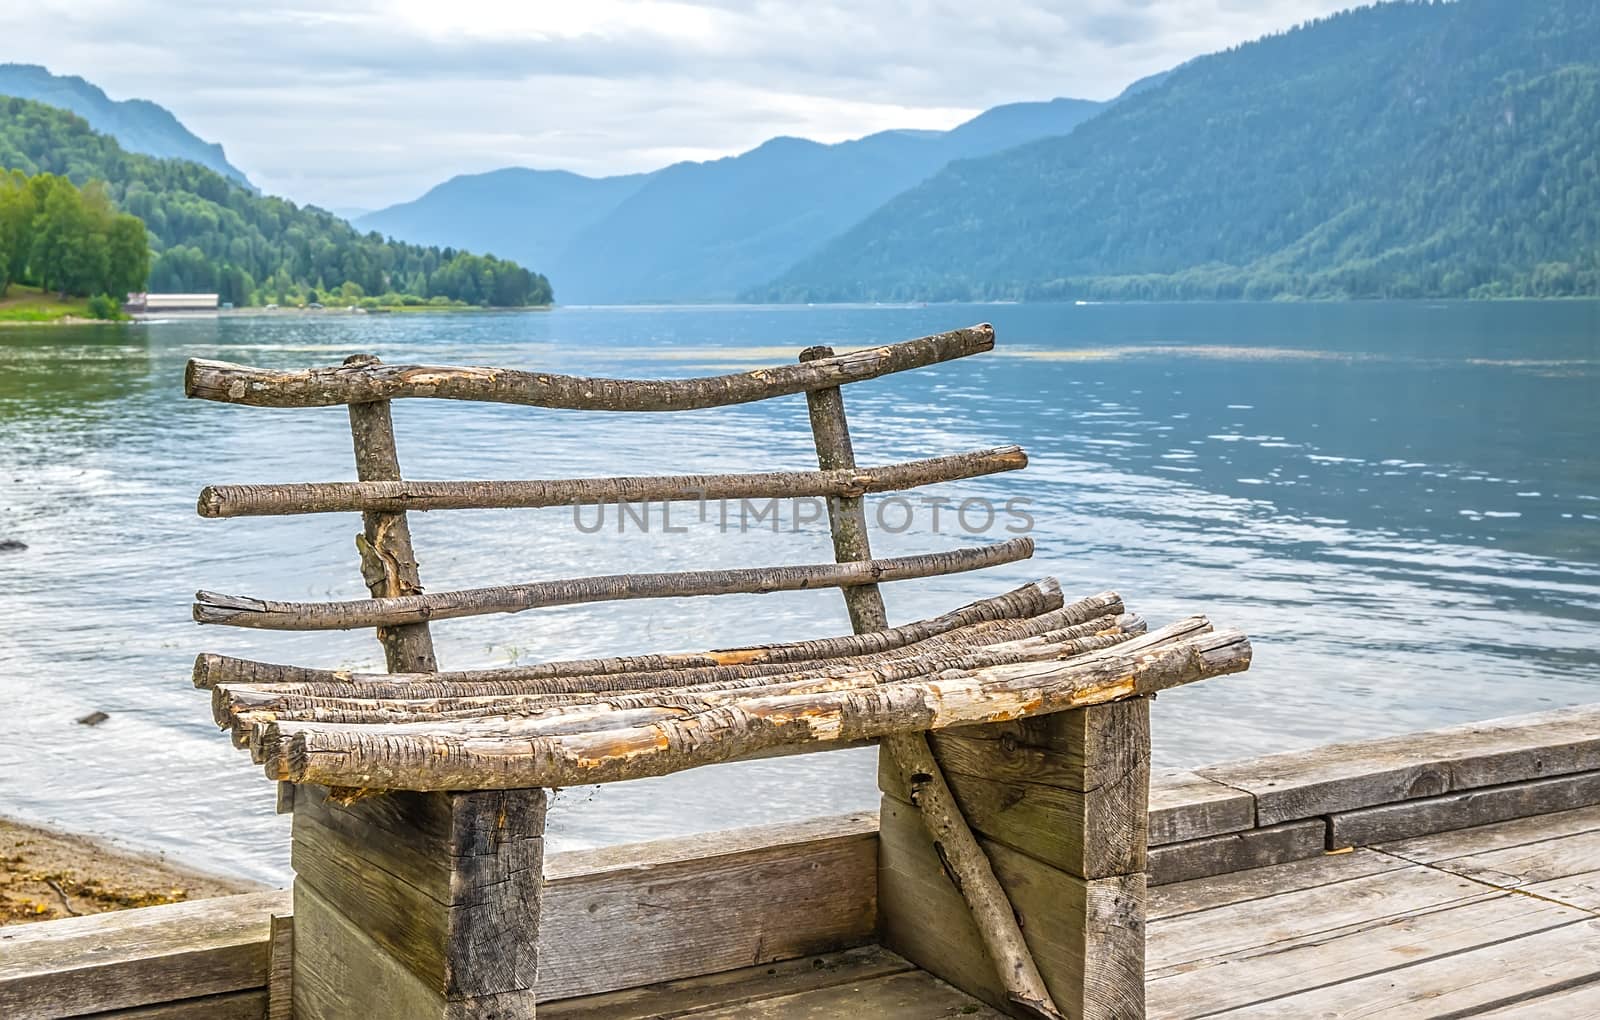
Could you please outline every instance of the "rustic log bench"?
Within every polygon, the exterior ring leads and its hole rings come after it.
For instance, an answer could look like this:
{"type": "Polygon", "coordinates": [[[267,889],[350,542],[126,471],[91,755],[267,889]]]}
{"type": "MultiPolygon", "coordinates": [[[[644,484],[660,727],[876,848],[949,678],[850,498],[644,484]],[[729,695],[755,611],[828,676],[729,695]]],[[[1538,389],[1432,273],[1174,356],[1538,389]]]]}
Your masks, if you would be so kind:
{"type": "MultiPolygon", "coordinates": [[[[581,378],[503,369],[391,365],[360,355],[338,366],[288,372],[193,360],[185,373],[189,397],[264,407],[348,406],[359,481],[207,487],[198,504],[204,517],[361,512],[365,527],[356,540],[370,600],[302,604],[200,591],[193,612],[198,623],[281,630],[376,628],[389,672],[368,674],[200,655],[194,682],[212,692],[215,719],[280,783],[281,802],[294,813],[294,1007],[297,1018],[533,1018],[547,789],[658,776],[712,763],[878,742],[882,793],[878,919],[883,944],[937,975],[1018,1017],[1134,1017],[1142,1015],[1149,696],[1162,689],[1247,668],[1249,641],[1195,617],[1153,631],[1112,592],[1066,601],[1051,578],[914,623],[890,627],[878,585],[1019,561],[1034,553],[1028,537],[901,558],[872,557],[862,496],[1024,468],[1027,456],[1012,446],[873,468],[856,466],[840,386],[991,350],[994,330],[986,325],[841,355],[813,346],[793,365],[710,378],[643,381],[581,378]],[[452,592],[423,592],[407,520],[408,511],[805,496],[827,498],[835,563],[547,580],[452,592]],[[390,413],[395,398],[443,398],[598,411],[677,411],[805,394],[820,471],[554,480],[421,482],[402,479],[390,413]],[[441,672],[428,629],[432,621],[593,601],[816,589],[842,588],[854,634],[754,647],[441,672]]],[[[667,933],[631,930],[615,937],[648,940],[667,933]]]]}

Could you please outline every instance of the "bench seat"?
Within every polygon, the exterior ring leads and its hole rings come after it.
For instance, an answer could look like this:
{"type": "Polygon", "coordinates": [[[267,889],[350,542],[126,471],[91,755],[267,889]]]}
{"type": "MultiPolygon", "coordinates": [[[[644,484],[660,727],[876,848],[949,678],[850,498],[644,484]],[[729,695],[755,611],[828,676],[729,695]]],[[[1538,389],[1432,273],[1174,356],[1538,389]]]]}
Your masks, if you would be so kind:
{"type": "MultiPolygon", "coordinates": [[[[716,763],[877,743],[882,801],[875,924],[887,948],[1010,1016],[1049,1020],[1136,1020],[1144,1015],[1144,914],[1151,695],[1167,688],[1248,668],[1250,642],[1195,615],[1153,630],[1112,591],[1067,602],[1050,578],[913,623],[890,626],[883,587],[1023,562],[1036,553],[1032,536],[1017,532],[884,559],[872,552],[866,499],[1020,470],[1029,462],[1020,446],[1001,446],[865,466],[857,463],[841,387],[983,354],[995,345],[992,326],[980,325],[848,353],[809,346],[790,364],[695,379],[601,379],[508,368],[394,364],[355,354],[339,365],[285,370],[192,360],[185,391],[196,399],[266,408],[348,407],[356,480],[207,486],[196,507],[207,518],[359,513],[355,544],[369,599],[304,602],[200,590],[191,611],[200,625],[282,631],[373,630],[384,651],[385,673],[328,670],[201,654],[194,672],[218,722],[279,784],[279,809],[294,813],[293,1014],[308,1020],[535,1020],[546,820],[550,789],[653,777],[716,763]],[[696,503],[752,502],[825,508],[834,553],[828,562],[548,578],[453,590],[425,588],[409,524],[412,513],[696,503]],[[537,408],[640,416],[803,396],[817,468],[571,478],[421,480],[402,473],[391,405],[408,400],[484,401],[533,408],[528,424],[506,422],[505,441],[532,450],[541,428],[565,428],[537,408]],[[784,644],[448,671],[440,668],[431,628],[452,620],[578,604],[819,590],[839,588],[852,633],[784,644]]],[[[692,896],[674,915],[669,877],[651,876],[649,915],[616,914],[591,901],[578,939],[628,940],[647,956],[702,920],[692,896]]],[[[835,869],[807,864],[794,898],[850,878],[835,869]]],[[[757,933],[756,963],[772,943],[757,933]]]]}
{"type": "Polygon", "coordinates": [[[573,786],[633,779],[747,757],[820,750],[897,733],[1030,717],[1130,697],[1246,667],[1249,648],[1237,632],[1215,633],[1202,616],[1153,631],[1111,591],[1064,603],[1057,581],[1048,578],[934,618],[885,631],[747,648],[549,663],[484,671],[390,675],[300,671],[288,682],[214,682],[217,675],[267,675],[267,665],[203,660],[198,680],[213,688],[214,714],[275,780],[367,789],[441,790],[573,786]]]}

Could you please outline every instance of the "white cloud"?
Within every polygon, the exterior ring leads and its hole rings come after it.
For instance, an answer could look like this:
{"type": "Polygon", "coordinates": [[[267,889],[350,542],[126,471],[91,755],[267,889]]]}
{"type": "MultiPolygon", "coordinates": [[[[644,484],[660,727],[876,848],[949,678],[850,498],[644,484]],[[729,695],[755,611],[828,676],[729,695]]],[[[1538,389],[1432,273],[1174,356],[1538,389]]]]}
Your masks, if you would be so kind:
{"type": "Polygon", "coordinates": [[[450,175],[512,165],[557,167],[594,174],[647,170],[678,159],[715,159],[784,133],[832,141],[893,127],[945,128],[998,103],[1065,95],[1107,99],[1131,81],[1188,59],[1346,6],[1349,0],[986,0],[879,0],[870,4],[843,0],[573,0],[263,0],[247,8],[193,0],[35,0],[0,10],[0,61],[41,62],[57,73],[83,75],[117,98],[146,97],[170,108],[198,135],[224,144],[231,160],[267,190],[326,205],[378,206],[412,197],[450,175]]]}

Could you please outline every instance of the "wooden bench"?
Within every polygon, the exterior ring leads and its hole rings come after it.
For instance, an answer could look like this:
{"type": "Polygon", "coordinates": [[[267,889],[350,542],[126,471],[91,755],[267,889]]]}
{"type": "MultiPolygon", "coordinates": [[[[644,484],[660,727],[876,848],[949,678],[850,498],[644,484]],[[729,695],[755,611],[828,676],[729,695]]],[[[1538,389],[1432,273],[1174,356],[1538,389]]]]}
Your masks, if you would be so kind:
{"type": "MultiPolygon", "coordinates": [[[[294,1008],[298,1018],[533,1018],[547,789],[657,776],[712,763],[878,742],[880,749],[879,935],[883,944],[960,988],[1020,1017],[1133,1017],[1143,1015],[1143,933],[1149,743],[1147,701],[1157,690],[1247,668],[1249,641],[1195,617],[1152,631],[1111,592],[1068,601],[1050,578],[913,623],[890,627],[879,585],[1019,561],[1034,553],[1029,537],[898,558],[872,557],[862,496],[1024,468],[1026,455],[1012,446],[879,467],[856,466],[840,386],[991,350],[994,330],[985,325],[847,354],[811,347],[792,365],[719,377],[646,381],[590,379],[504,369],[390,365],[359,355],[339,366],[288,372],[193,360],[185,373],[189,397],[265,407],[349,406],[358,482],[207,487],[198,504],[203,517],[360,512],[365,526],[356,541],[371,599],[305,604],[200,591],[193,612],[198,623],[280,630],[376,629],[389,672],[366,674],[200,655],[194,682],[212,692],[215,719],[266,769],[294,817],[294,1008]],[[410,510],[555,507],[575,503],[826,497],[835,563],[543,580],[453,592],[423,591],[406,516],[410,510]],[[820,470],[743,474],[508,481],[421,482],[401,478],[390,403],[403,397],[475,400],[594,411],[687,411],[798,394],[807,400],[820,470]],[[429,634],[432,621],[593,601],[782,591],[840,587],[853,634],[745,648],[441,672],[429,634]]],[[[672,937],[670,931],[630,931],[603,936],[642,941],[672,937]]]]}

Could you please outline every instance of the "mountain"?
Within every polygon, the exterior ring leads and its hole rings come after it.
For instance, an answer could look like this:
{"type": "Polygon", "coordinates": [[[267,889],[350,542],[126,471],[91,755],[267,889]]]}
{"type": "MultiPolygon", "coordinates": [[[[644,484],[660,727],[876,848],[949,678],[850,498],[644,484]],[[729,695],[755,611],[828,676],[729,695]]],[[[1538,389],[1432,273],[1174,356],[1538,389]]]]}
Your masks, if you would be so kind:
{"type": "Polygon", "coordinates": [[[1449,3],[1403,2],[1360,8],[1189,63],[1072,132],[981,159],[959,162],[904,193],[749,297],[764,300],[1386,297],[1600,294],[1600,7],[1591,0],[1461,0],[1449,3]]]}
{"type": "Polygon", "coordinates": [[[141,99],[113,101],[99,88],[79,77],[55,75],[39,65],[0,63],[0,94],[34,101],[65,109],[83,118],[94,130],[113,136],[126,151],[162,158],[184,159],[206,167],[239,184],[252,187],[244,174],[228,162],[221,145],[205,142],[187,129],[172,113],[157,104],[141,99]]]}
{"type": "MultiPolygon", "coordinates": [[[[84,191],[143,221],[153,252],[148,278],[152,290],[217,292],[234,304],[315,300],[327,294],[352,303],[365,297],[410,295],[407,304],[434,300],[496,305],[548,304],[552,299],[548,280],[515,264],[465,253],[382,240],[378,235],[358,233],[351,225],[327,211],[261,195],[194,162],[128,153],[110,136],[94,132],[84,120],[60,108],[0,95],[0,168],[30,176],[57,175],[82,186],[96,180],[105,184],[84,191]]],[[[28,200],[31,191],[25,189],[11,197],[28,200]]],[[[26,227],[33,217],[23,216],[17,221],[26,227]]]]}
{"type": "Polygon", "coordinates": [[[600,219],[641,187],[647,174],[591,178],[567,172],[508,168],[486,173],[455,177],[437,186],[418,199],[358,217],[353,221],[358,228],[433,246],[464,245],[541,266],[551,265],[582,228],[600,219]]]}
{"type": "Polygon", "coordinates": [[[732,299],[746,287],[764,282],[895,195],[928,177],[949,161],[988,154],[1042,137],[1066,133],[1106,105],[1073,98],[1020,104],[995,108],[949,131],[888,131],[832,146],[792,137],[775,138],[742,155],[706,162],[682,162],[646,175],[594,179],[558,172],[515,169],[452,179],[414,202],[360,218],[358,226],[426,243],[467,245],[542,265],[570,303],[676,302],[732,299]]]}

